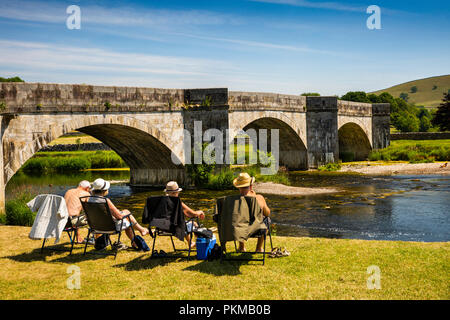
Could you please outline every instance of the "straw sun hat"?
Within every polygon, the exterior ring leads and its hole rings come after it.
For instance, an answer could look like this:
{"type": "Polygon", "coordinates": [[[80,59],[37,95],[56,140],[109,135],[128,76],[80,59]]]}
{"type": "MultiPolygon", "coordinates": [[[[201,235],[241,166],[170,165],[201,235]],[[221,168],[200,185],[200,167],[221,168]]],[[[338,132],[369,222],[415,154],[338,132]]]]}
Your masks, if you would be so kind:
{"type": "Polygon", "coordinates": [[[164,192],[178,192],[182,191],[182,188],[179,188],[179,187],[176,181],[171,181],[167,183],[166,188],[165,190],[164,188],[164,192]]]}
{"type": "Polygon", "coordinates": [[[237,188],[242,188],[247,187],[251,185],[255,182],[255,177],[251,177],[249,174],[244,172],[245,173],[240,173],[238,177],[233,180],[233,185],[237,188]]]}

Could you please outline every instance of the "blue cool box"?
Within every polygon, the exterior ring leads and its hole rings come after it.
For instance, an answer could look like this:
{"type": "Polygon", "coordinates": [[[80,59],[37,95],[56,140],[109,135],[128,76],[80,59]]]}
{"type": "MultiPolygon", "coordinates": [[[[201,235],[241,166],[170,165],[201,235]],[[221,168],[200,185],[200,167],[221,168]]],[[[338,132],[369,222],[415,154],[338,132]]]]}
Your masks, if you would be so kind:
{"type": "Polygon", "coordinates": [[[206,238],[197,238],[196,243],[197,255],[197,259],[200,260],[206,260],[209,252],[211,251],[214,246],[215,242],[216,244],[216,239],[214,238],[210,239],[206,238]]]}

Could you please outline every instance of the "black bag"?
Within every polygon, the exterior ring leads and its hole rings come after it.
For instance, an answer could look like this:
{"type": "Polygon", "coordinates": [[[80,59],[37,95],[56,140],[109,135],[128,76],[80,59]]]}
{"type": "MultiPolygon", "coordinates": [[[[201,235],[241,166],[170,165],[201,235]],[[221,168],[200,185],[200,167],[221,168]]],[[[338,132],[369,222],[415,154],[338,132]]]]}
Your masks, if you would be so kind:
{"type": "Polygon", "coordinates": [[[221,259],[222,254],[222,250],[221,246],[220,246],[216,243],[209,253],[208,254],[207,259],[208,261],[212,261],[221,259]]]}
{"type": "Polygon", "coordinates": [[[110,243],[110,239],[108,234],[102,234],[101,236],[95,239],[95,241],[94,248],[97,250],[102,250],[107,247],[110,243]]]}
{"type": "Polygon", "coordinates": [[[193,230],[193,231],[196,236],[200,238],[206,238],[211,239],[213,236],[213,232],[211,230],[204,228],[197,228],[193,230]]]}
{"type": "Polygon", "coordinates": [[[150,249],[143,238],[141,236],[137,235],[136,235],[133,240],[133,242],[137,245],[138,249],[138,250],[142,250],[146,252],[146,251],[150,251],[150,249]]]}

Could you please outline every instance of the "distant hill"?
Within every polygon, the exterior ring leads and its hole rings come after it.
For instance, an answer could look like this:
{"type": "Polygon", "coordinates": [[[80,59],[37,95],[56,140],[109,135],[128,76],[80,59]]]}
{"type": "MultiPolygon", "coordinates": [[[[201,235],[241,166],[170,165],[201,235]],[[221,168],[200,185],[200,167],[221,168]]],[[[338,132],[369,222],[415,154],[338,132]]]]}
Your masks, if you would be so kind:
{"type": "Polygon", "coordinates": [[[418,106],[422,105],[426,107],[433,108],[437,107],[441,102],[443,97],[443,93],[447,93],[450,89],[450,75],[442,75],[444,76],[439,76],[416,80],[397,85],[386,89],[377,91],[372,93],[379,94],[386,91],[395,97],[400,97],[401,92],[408,94],[408,102],[414,103],[418,106]],[[418,90],[415,92],[414,87],[418,90]]]}

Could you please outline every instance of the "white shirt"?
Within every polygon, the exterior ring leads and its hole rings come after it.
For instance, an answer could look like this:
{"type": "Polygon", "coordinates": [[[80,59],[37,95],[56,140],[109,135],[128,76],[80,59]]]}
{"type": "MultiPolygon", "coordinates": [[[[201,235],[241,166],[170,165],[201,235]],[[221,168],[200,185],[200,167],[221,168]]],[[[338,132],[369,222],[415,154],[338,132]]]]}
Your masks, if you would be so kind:
{"type": "Polygon", "coordinates": [[[58,243],[67,222],[69,216],[65,200],[62,196],[47,194],[39,195],[29,202],[26,205],[34,212],[38,211],[29,235],[29,239],[56,238],[54,243],[58,243]]]}

